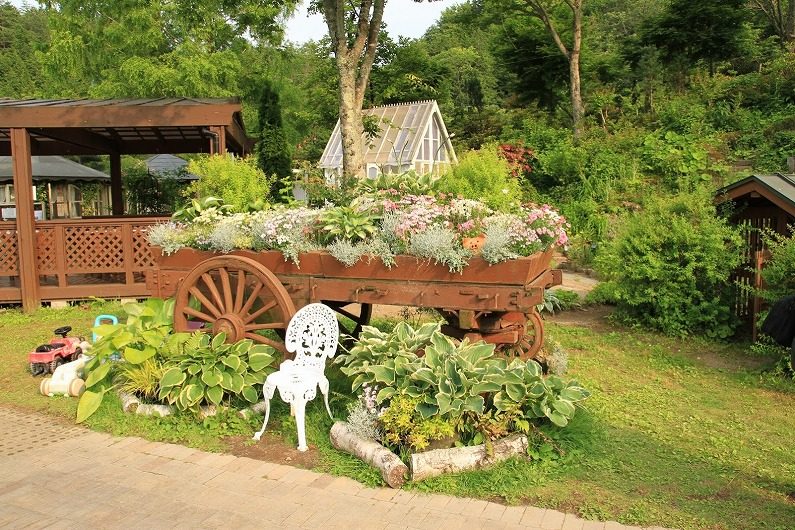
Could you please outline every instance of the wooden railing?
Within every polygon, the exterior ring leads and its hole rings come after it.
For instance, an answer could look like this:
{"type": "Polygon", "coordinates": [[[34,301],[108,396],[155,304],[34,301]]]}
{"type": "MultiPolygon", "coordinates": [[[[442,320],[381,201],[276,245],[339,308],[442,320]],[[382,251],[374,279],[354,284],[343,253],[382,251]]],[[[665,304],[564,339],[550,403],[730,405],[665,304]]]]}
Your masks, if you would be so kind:
{"type": "MultiPolygon", "coordinates": [[[[39,296],[44,301],[82,299],[92,297],[143,297],[149,294],[142,274],[155,265],[146,237],[146,229],[153,224],[165,221],[167,217],[118,218],[85,219],[42,221],[36,223],[36,234],[37,276],[39,280],[39,296]]],[[[22,300],[19,282],[18,247],[16,224],[12,222],[0,222],[0,302],[17,302],[22,300]]]]}

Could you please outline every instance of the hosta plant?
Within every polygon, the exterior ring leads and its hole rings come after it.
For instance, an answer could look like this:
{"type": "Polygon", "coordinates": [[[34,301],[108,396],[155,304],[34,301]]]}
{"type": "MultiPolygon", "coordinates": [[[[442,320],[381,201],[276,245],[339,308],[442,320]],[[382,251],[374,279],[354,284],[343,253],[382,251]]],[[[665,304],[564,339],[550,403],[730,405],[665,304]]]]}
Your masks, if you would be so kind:
{"type": "Polygon", "coordinates": [[[517,423],[525,431],[529,430],[529,420],[537,418],[546,418],[559,427],[565,427],[574,415],[576,410],[576,404],[588,398],[591,394],[575,380],[566,381],[558,376],[552,375],[543,377],[541,365],[533,360],[522,362],[516,358],[505,370],[503,376],[504,385],[493,397],[493,402],[496,409],[502,411],[520,410],[526,423],[517,423]]]}
{"type": "Polygon", "coordinates": [[[409,360],[417,360],[416,352],[424,348],[429,344],[432,336],[440,330],[440,323],[427,323],[416,329],[405,322],[400,322],[388,333],[371,326],[363,326],[359,339],[351,349],[348,355],[341,355],[334,358],[334,363],[341,366],[341,371],[353,379],[352,389],[356,391],[364,385],[375,386],[376,382],[375,374],[367,369],[371,366],[379,366],[392,359],[400,357],[409,360]]]}
{"type": "Polygon", "coordinates": [[[472,344],[466,339],[459,343],[440,333],[433,333],[430,343],[425,349],[423,357],[403,363],[401,359],[390,360],[379,366],[371,366],[366,369],[375,376],[376,382],[386,385],[377,398],[382,401],[396,394],[403,394],[420,399],[416,407],[422,418],[426,419],[437,415],[444,418],[457,419],[467,412],[482,414],[486,408],[482,394],[500,389],[501,375],[498,364],[486,362],[494,354],[494,346],[481,342],[472,344]]]}
{"type": "Polygon", "coordinates": [[[369,213],[360,211],[355,208],[348,206],[339,206],[327,210],[319,216],[321,238],[329,242],[341,239],[354,242],[366,239],[372,236],[376,231],[375,219],[369,213]]]}
{"type": "Polygon", "coordinates": [[[189,222],[194,220],[201,215],[211,211],[216,212],[221,215],[231,214],[232,206],[224,204],[223,199],[215,197],[209,196],[199,199],[192,199],[189,205],[175,212],[172,216],[174,220],[182,222],[189,222]]]}
{"type": "MultiPolygon", "coordinates": [[[[356,346],[335,362],[342,364],[341,371],[351,377],[354,390],[365,385],[380,387],[375,399],[380,407],[386,407],[381,419],[395,413],[396,399],[402,408],[411,399],[418,421],[440,419],[453,425],[466,441],[492,439],[509,431],[529,431],[533,421],[543,417],[559,427],[565,426],[575,413],[576,405],[590,394],[575,381],[566,381],[556,376],[544,376],[540,365],[535,361],[508,360],[494,357],[494,346],[482,342],[456,341],[442,334],[438,323],[428,323],[416,330],[403,321],[389,334],[370,327],[365,327],[356,346]]],[[[400,443],[408,443],[408,438],[402,435],[400,443]]],[[[385,434],[391,430],[382,424],[385,434]]]]}
{"type": "Polygon", "coordinates": [[[175,406],[180,410],[194,410],[203,405],[216,405],[233,400],[251,403],[257,402],[260,396],[260,388],[268,374],[272,372],[271,365],[275,358],[274,349],[266,345],[255,344],[251,339],[245,339],[233,344],[225,343],[226,333],[220,333],[211,338],[208,334],[197,332],[186,342],[182,353],[171,357],[166,362],[167,369],[160,380],[159,399],[175,406]]]}
{"type": "Polygon", "coordinates": [[[92,329],[99,337],[90,352],[93,357],[85,366],[86,389],[78,404],[76,421],[80,423],[92,415],[99,407],[105,394],[114,387],[114,373],[118,363],[112,361],[120,355],[122,360],[133,365],[140,365],[158,354],[162,357],[180,353],[185,342],[191,335],[182,333],[173,333],[173,323],[174,303],[173,299],[165,300],[152,298],[143,303],[124,303],[123,308],[127,315],[126,322],[117,324],[103,324],[92,329]]]}

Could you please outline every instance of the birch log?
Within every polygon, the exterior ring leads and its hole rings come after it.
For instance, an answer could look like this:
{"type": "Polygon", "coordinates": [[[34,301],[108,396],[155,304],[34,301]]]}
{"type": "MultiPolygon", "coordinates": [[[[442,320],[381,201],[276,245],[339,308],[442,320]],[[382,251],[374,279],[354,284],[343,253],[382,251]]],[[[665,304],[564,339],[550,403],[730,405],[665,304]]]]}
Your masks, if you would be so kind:
{"type": "Polygon", "coordinates": [[[349,453],[378,469],[386,483],[393,488],[399,488],[404,484],[405,476],[408,472],[407,466],[401,461],[399,457],[377,442],[356,436],[350,429],[346,422],[335,422],[330,431],[330,438],[333,446],[338,449],[349,453]]]}
{"type": "Polygon", "coordinates": [[[493,442],[493,451],[489,456],[485,445],[440,449],[411,454],[411,462],[412,480],[417,481],[447,473],[457,472],[479,468],[496,463],[518,454],[526,454],[528,444],[527,437],[522,434],[514,434],[493,442]]]}
{"type": "Polygon", "coordinates": [[[122,404],[123,411],[129,413],[135,413],[139,405],[140,405],[140,401],[133,395],[128,393],[119,392],[119,396],[121,400],[122,404]]]}

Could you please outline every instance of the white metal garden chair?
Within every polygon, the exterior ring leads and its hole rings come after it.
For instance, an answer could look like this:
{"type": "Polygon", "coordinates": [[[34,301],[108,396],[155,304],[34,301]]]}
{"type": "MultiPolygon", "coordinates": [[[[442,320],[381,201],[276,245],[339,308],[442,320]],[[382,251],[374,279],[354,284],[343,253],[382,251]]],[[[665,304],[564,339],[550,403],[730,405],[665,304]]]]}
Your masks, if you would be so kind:
{"type": "Polygon", "coordinates": [[[295,354],[294,359],[282,362],[278,371],[268,376],[263,386],[266,409],[262,429],[254,435],[253,440],[259,440],[266,428],[270,411],[270,400],[277,388],[282,401],[290,404],[296,420],[298,435],[298,451],[307,451],[305,435],[305,404],[315,398],[318,386],[324,397],[325,405],[330,417],[332,417],[328,402],[329,382],[324,373],[326,359],[335,356],[339,335],[339,325],[334,311],[323,304],[314,303],[301,308],[291,319],[286,332],[285,344],[288,351],[295,354]]]}

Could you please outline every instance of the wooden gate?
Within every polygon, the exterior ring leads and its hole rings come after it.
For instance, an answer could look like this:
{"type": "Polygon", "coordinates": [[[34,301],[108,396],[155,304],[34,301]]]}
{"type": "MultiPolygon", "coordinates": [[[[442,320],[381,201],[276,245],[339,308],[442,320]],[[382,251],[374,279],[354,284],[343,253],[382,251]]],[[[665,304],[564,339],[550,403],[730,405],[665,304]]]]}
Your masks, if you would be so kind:
{"type": "Polygon", "coordinates": [[[769,256],[769,252],[764,242],[763,233],[767,231],[786,233],[786,217],[782,217],[782,212],[779,208],[771,207],[750,207],[740,213],[736,218],[738,225],[744,228],[745,242],[745,249],[743,262],[731,277],[737,286],[734,307],[735,314],[746,323],[754,341],[756,337],[756,323],[758,315],[762,309],[762,299],[753,295],[753,291],[762,287],[761,270],[769,256]]]}

